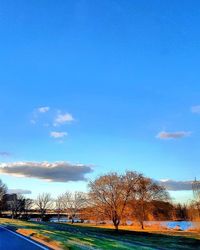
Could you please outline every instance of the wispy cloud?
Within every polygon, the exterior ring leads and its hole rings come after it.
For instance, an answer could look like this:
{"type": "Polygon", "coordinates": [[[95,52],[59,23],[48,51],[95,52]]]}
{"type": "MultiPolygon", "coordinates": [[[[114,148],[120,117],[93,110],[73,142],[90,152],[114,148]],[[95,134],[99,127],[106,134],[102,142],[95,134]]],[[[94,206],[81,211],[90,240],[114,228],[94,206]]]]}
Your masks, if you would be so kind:
{"type": "Polygon", "coordinates": [[[9,152],[5,151],[1,151],[0,154],[1,157],[10,157],[12,154],[9,152]]]}
{"type": "Polygon", "coordinates": [[[36,124],[36,119],[31,119],[30,122],[32,124],[36,124]]]}
{"type": "Polygon", "coordinates": [[[190,136],[191,134],[192,133],[188,131],[184,131],[170,132],[163,131],[159,132],[156,136],[157,138],[165,140],[168,139],[179,139],[190,136]]]}
{"type": "Polygon", "coordinates": [[[167,189],[173,191],[189,190],[192,190],[192,185],[193,181],[177,181],[171,180],[167,179],[169,180],[162,180],[158,181],[160,185],[162,185],[167,189]]]}
{"type": "Polygon", "coordinates": [[[61,125],[74,121],[74,120],[73,116],[69,113],[61,113],[59,111],[55,118],[54,122],[54,126],[58,126],[61,125]]]}
{"type": "Polygon", "coordinates": [[[31,194],[32,192],[30,190],[22,189],[8,189],[7,193],[12,194],[31,194]]]}
{"type": "Polygon", "coordinates": [[[72,114],[56,109],[50,109],[50,107],[46,106],[42,106],[44,107],[39,107],[33,110],[31,118],[30,121],[33,124],[37,123],[37,121],[41,119],[43,122],[43,124],[52,124],[53,126],[57,126],[66,124],[71,122],[74,121],[74,118],[72,114]],[[44,116],[45,112],[46,114],[48,111],[48,116],[44,116]]]}
{"type": "Polygon", "coordinates": [[[50,107],[46,106],[42,107],[40,107],[36,110],[40,113],[45,113],[49,111],[50,109],[50,107]]]}
{"type": "Polygon", "coordinates": [[[32,113],[32,115],[30,121],[32,124],[36,124],[40,115],[43,114],[44,114],[50,111],[50,107],[46,106],[41,106],[43,107],[39,107],[35,109],[34,110],[32,113]]]}
{"type": "Polygon", "coordinates": [[[192,106],[191,109],[192,114],[193,113],[200,114],[200,105],[195,105],[197,106],[192,106]]]}
{"type": "Polygon", "coordinates": [[[90,165],[78,164],[73,164],[66,162],[53,162],[55,163],[47,162],[14,162],[10,163],[0,163],[0,173],[9,174],[9,175],[25,177],[31,177],[41,179],[48,181],[58,182],[81,181],[86,181],[86,177],[85,175],[90,173],[93,172],[92,166],[90,165]]]}
{"type": "MultiPolygon", "coordinates": [[[[40,126],[44,128],[45,126],[46,130],[46,133],[50,135],[50,137],[52,137],[56,139],[62,139],[68,135],[68,133],[64,131],[56,131],[59,129],[57,128],[67,124],[68,124],[74,121],[74,118],[72,114],[59,110],[60,109],[51,108],[48,106],[44,106],[34,109],[34,111],[32,113],[32,115],[30,121],[33,125],[37,124],[37,127],[40,126]]],[[[63,144],[63,140],[56,141],[63,144]]]]}
{"type": "Polygon", "coordinates": [[[50,133],[50,136],[54,138],[62,138],[68,135],[67,132],[60,132],[54,131],[50,133]]]}

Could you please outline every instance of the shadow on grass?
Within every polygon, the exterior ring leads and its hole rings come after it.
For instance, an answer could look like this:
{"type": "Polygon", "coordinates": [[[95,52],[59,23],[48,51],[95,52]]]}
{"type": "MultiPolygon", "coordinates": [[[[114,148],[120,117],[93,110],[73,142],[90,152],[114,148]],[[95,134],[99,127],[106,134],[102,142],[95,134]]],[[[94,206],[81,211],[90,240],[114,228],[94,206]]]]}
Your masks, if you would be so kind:
{"type": "Polygon", "coordinates": [[[64,230],[64,228],[69,231],[75,229],[79,232],[89,234],[90,236],[94,236],[99,238],[104,237],[108,239],[114,239],[117,241],[123,241],[129,243],[133,243],[131,244],[138,243],[143,244],[150,247],[157,247],[161,249],[196,249],[194,250],[200,249],[200,240],[192,238],[182,236],[178,236],[155,233],[136,231],[119,230],[118,232],[112,229],[97,228],[91,227],[78,226],[76,225],[62,224],[62,229],[60,230],[64,230]]]}
{"type": "Polygon", "coordinates": [[[152,248],[157,249],[189,249],[193,249],[197,250],[200,249],[200,240],[181,236],[177,236],[161,234],[157,233],[143,232],[120,230],[117,232],[111,229],[97,228],[91,227],[87,227],[75,225],[52,223],[39,224],[35,222],[28,222],[17,220],[0,220],[1,224],[3,224],[9,228],[16,230],[21,228],[26,229],[34,230],[39,233],[45,235],[49,237],[53,240],[60,242],[65,249],[80,249],[86,247],[93,249],[97,247],[100,249],[120,249],[124,250],[133,249],[148,249],[152,248]]]}

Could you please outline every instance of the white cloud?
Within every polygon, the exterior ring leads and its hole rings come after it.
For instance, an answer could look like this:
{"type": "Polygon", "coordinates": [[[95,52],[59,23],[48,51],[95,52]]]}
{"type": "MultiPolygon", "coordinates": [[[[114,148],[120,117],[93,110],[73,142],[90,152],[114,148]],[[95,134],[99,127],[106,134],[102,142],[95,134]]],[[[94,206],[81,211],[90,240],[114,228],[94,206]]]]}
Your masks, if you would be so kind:
{"type": "Polygon", "coordinates": [[[169,180],[162,180],[158,181],[158,183],[166,188],[166,189],[174,191],[188,190],[192,190],[192,187],[193,181],[178,181],[167,179],[169,180]]]}
{"type": "Polygon", "coordinates": [[[30,120],[30,121],[33,125],[37,123],[39,118],[41,114],[43,114],[47,113],[50,109],[51,108],[47,106],[44,106],[34,109],[33,113],[32,111],[32,116],[30,120]]]}
{"type": "Polygon", "coordinates": [[[200,114],[200,105],[196,105],[198,106],[194,106],[191,108],[191,112],[194,113],[200,114]]]}
{"type": "Polygon", "coordinates": [[[52,131],[50,134],[51,137],[58,138],[62,138],[68,135],[67,132],[64,132],[52,131]]]}
{"type": "Polygon", "coordinates": [[[42,107],[40,107],[36,110],[40,113],[45,113],[49,111],[50,109],[50,107],[46,106],[42,107]]]}
{"type": "Polygon", "coordinates": [[[54,163],[48,162],[13,162],[9,163],[0,163],[0,173],[11,175],[18,177],[31,177],[41,179],[48,181],[60,182],[77,181],[86,181],[86,179],[85,175],[90,173],[93,172],[91,165],[77,164],[73,164],[66,162],[52,162],[54,163]]]}
{"type": "Polygon", "coordinates": [[[170,132],[162,131],[158,133],[156,137],[160,139],[178,139],[190,136],[191,134],[192,133],[188,131],[184,131],[170,132]]]}
{"type": "MultiPolygon", "coordinates": [[[[33,111],[32,116],[30,120],[30,122],[34,125],[36,124],[43,127],[48,128],[47,132],[50,136],[51,137],[58,139],[62,139],[68,135],[68,133],[67,132],[63,132],[57,131],[59,126],[64,125],[73,121],[74,121],[72,114],[56,109],[53,108],[53,109],[47,106],[43,106],[38,108],[37,108],[33,111]]],[[[63,140],[58,141],[56,142],[63,143],[63,140]]]]}
{"type": "Polygon", "coordinates": [[[54,126],[57,126],[65,124],[69,122],[75,121],[74,120],[73,116],[69,113],[63,113],[65,114],[58,113],[56,117],[54,122],[54,126]]]}
{"type": "Polygon", "coordinates": [[[31,194],[32,192],[30,190],[22,189],[8,189],[7,193],[12,194],[31,194]]]}

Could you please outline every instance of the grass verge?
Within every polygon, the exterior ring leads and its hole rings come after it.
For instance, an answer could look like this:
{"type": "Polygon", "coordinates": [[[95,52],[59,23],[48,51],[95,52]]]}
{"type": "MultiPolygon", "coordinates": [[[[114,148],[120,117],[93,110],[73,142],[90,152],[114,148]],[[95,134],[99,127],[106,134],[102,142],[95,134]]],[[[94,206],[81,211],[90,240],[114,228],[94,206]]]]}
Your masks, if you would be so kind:
{"type": "Polygon", "coordinates": [[[200,249],[200,239],[196,238],[196,239],[191,236],[182,235],[178,235],[174,232],[143,232],[124,230],[119,230],[118,234],[114,230],[107,228],[102,228],[92,227],[88,225],[87,226],[47,223],[49,224],[40,224],[18,220],[4,219],[0,219],[0,223],[30,237],[34,237],[34,239],[42,240],[51,246],[55,249],[76,250],[84,249],[88,249],[117,250],[127,250],[134,249],[132,250],[163,249],[183,249],[187,250],[192,249],[200,249]]]}

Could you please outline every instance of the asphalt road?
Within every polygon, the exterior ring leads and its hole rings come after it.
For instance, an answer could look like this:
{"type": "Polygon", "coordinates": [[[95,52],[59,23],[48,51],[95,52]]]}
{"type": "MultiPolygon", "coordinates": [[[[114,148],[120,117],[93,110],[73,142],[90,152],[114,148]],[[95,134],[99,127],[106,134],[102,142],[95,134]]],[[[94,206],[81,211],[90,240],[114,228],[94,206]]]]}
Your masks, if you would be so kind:
{"type": "Polygon", "coordinates": [[[25,239],[20,237],[5,229],[0,227],[0,250],[40,250],[45,249],[47,250],[48,248],[41,247],[36,245],[31,242],[30,242],[25,239]]]}

